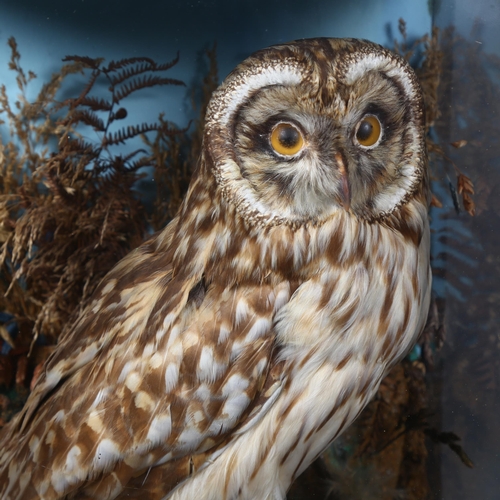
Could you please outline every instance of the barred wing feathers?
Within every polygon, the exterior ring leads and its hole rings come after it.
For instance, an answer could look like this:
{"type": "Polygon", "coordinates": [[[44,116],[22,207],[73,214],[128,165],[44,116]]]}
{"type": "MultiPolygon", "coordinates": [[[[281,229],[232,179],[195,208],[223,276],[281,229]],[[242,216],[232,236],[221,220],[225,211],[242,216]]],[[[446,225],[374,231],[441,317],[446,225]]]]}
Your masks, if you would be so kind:
{"type": "Polygon", "coordinates": [[[281,386],[270,377],[264,387],[273,353],[274,335],[272,327],[275,310],[289,299],[290,288],[287,282],[273,286],[226,287],[213,283],[206,287],[199,276],[173,275],[170,250],[160,253],[154,240],[135,251],[113,270],[100,286],[95,299],[51,359],[24,412],[13,421],[4,439],[7,448],[0,459],[2,498],[60,498],[75,492],[91,498],[109,498],[128,487],[143,495],[159,474],[174,487],[203,463],[207,451],[223,444],[233,429],[245,422],[250,412],[257,413],[262,404],[281,386]],[[161,463],[168,464],[156,472],[152,467],[161,463]]]}

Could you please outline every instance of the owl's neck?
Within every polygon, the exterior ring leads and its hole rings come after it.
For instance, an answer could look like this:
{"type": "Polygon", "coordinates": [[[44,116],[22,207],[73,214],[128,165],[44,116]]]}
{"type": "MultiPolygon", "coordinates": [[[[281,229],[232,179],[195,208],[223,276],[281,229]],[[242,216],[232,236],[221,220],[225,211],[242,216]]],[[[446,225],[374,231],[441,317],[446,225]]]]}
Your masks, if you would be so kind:
{"type": "MultiPolygon", "coordinates": [[[[355,261],[361,261],[373,258],[372,248],[379,248],[384,241],[388,248],[395,248],[397,252],[391,251],[383,258],[391,259],[391,254],[400,252],[402,245],[418,246],[422,237],[427,208],[425,197],[417,197],[383,220],[371,223],[357,219],[352,213],[340,211],[319,225],[307,224],[297,227],[285,224],[261,224],[249,223],[244,216],[223,194],[212,175],[206,173],[195,177],[177,216],[164,232],[163,245],[173,252],[174,275],[178,273],[204,279],[208,282],[215,281],[230,286],[241,283],[262,283],[274,280],[279,281],[301,282],[318,273],[327,265],[342,269],[355,261]],[[380,230],[390,228],[388,233],[380,230]]],[[[206,163],[201,162],[200,168],[207,169],[206,163]]]]}

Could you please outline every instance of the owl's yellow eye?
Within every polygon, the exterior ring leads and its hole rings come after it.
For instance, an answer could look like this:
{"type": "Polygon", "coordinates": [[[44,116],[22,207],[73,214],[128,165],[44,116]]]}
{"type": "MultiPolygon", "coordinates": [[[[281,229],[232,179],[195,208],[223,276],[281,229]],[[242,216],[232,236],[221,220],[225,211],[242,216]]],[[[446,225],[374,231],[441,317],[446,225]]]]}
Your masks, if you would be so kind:
{"type": "Polygon", "coordinates": [[[271,145],[276,152],[282,155],[293,156],[301,150],[304,144],[304,139],[299,129],[295,126],[289,123],[279,123],[272,131],[270,139],[271,145]]]}
{"type": "Polygon", "coordinates": [[[358,142],[361,146],[368,147],[375,145],[380,138],[381,137],[382,129],[380,122],[375,115],[366,115],[359,123],[357,127],[356,134],[356,138],[358,142]]]}

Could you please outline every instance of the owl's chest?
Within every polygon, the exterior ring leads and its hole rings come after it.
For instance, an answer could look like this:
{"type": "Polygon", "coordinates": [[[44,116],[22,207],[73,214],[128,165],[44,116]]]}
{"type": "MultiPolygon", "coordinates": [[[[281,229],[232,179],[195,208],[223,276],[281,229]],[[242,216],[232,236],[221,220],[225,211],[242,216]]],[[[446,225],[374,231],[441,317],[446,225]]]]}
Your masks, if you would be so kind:
{"type": "Polygon", "coordinates": [[[399,359],[414,341],[415,332],[419,333],[427,312],[431,280],[428,252],[429,242],[428,226],[418,246],[408,242],[392,231],[372,227],[358,233],[354,243],[347,237],[337,243],[330,243],[323,255],[308,267],[309,275],[294,292],[289,301],[276,315],[275,325],[278,341],[289,350],[290,358],[319,350],[334,364],[339,363],[352,353],[372,361],[382,358],[383,363],[390,363],[393,358],[399,359]]]}
{"type": "Polygon", "coordinates": [[[382,245],[386,240],[371,233],[365,239],[365,250],[349,253],[355,246],[342,243],[330,248],[325,245],[323,256],[311,264],[309,275],[296,286],[286,288],[286,294],[276,293],[271,323],[279,348],[272,351],[278,354],[280,372],[270,390],[265,389],[267,401],[256,415],[226,445],[211,456],[210,465],[185,486],[184,494],[172,498],[188,498],[201,481],[215,479],[219,471],[226,479],[227,498],[284,498],[289,485],[358,415],[375,393],[388,368],[410,348],[421,329],[425,316],[430,282],[428,260],[425,256],[426,241],[418,248],[413,246],[382,245]],[[380,245],[371,244],[377,238],[380,245]]]}

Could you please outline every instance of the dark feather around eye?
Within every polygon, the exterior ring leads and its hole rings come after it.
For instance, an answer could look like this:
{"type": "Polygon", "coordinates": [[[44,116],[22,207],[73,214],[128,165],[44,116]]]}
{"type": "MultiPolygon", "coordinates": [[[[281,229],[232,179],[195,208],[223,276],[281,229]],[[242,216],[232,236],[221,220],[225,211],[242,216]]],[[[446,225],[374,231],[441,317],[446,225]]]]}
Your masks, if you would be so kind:
{"type": "Polygon", "coordinates": [[[304,130],[296,120],[292,119],[285,113],[279,113],[281,114],[274,115],[263,123],[251,126],[251,129],[248,134],[248,138],[251,139],[252,143],[257,151],[270,154],[282,161],[294,161],[297,157],[285,158],[277,155],[270,146],[269,141],[269,136],[274,127],[281,122],[289,123],[295,126],[302,134],[305,138],[304,130]]]}
{"type": "Polygon", "coordinates": [[[388,140],[392,137],[395,123],[394,124],[394,120],[389,112],[380,106],[371,102],[363,111],[360,115],[361,117],[367,115],[373,115],[377,117],[381,125],[382,129],[382,134],[381,143],[382,143],[388,140]]]}

